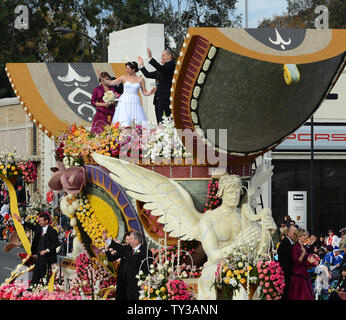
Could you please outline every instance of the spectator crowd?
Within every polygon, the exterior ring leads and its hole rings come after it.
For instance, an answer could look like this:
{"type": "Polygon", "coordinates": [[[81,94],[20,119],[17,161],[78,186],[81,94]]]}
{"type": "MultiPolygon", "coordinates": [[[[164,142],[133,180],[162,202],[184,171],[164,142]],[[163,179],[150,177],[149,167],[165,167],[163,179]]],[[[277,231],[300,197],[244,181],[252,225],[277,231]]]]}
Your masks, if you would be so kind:
{"type": "Polygon", "coordinates": [[[289,216],[285,216],[280,223],[280,239],[276,247],[276,253],[275,260],[278,260],[284,272],[286,287],[283,295],[283,300],[344,300],[346,293],[346,265],[345,256],[346,246],[345,227],[340,230],[338,235],[334,230],[329,229],[327,234],[311,234],[306,230],[302,229],[297,226],[295,221],[291,220],[289,216]]]}

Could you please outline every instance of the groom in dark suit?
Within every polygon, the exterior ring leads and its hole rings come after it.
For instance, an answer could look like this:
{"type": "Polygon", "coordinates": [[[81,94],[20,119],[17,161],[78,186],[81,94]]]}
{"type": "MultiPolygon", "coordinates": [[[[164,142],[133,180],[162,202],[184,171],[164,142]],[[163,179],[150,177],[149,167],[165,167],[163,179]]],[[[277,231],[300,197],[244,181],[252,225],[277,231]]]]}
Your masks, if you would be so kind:
{"type": "MultiPolygon", "coordinates": [[[[122,272],[118,275],[117,280],[117,284],[119,281],[120,287],[117,286],[117,290],[121,291],[116,294],[119,299],[134,300],[139,300],[139,292],[140,288],[137,284],[138,280],[135,276],[139,273],[140,267],[142,262],[147,256],[152,257],[151,251],[148,251],[147,246],[143,242],[143,238],[141,233],[136,231],[131,231],[130,235],[128,240],[130,245],[123,245],[112,241],[110,245],[106,245],[106,251],[110,247],[116,251],[116,257],[124,260],[123,265],[122,272]]],[[[149,273],[148,268],[149,262],[144,261],[141,269],[145,275],[149,273]]]]}
{"type": "Polygon", "coordinates": [[[161,57],[161,64],[156,61],[152,56],[151,50],[148,47],[147,51],[148,53],[149,63],[157,70],[150,72],[144,67],[144,63],[142,57],[138,57],[139,68],[145,77],[148,78],[155,79],[157,83],[157,88],[154,97],[154,103],[157,121],[157,123],[163,122],[162,121],[163,112],[167,116],[171,115],[170,102],[170,93],[171,85],[175,67],[175,63],[172,57],[172,51],[168,49],[163,50],[161,57]]]}
{"type": "Polygon", "coordinates": [[[278,249],[278,260],[281,267],[284,273],[285,285],[282,297],[282,301],[287,299],[290,282],[291,277],[293,272],[293,264],[291,255],[292,247],[295,243],[296,239],[295,233],[297,229],[295,226],[290,226],[288,230],[287,234],[283,240],[281,242],[278,249]]]}
{"type": "MultiPolygon", "coordinates": [[[[29,283],[32,285],[36,285],[40,283],[42,279],[46,277],[50,273],[52,264],[57,263],[57,257],[56,248],[60,245],[57,232],[54,228],[49,225],[49,219],[50,221],[49,214],[43,213],[39,215],[38,221],[38,225],[36,225],[23,221],[18,215],[14,214],[14,217],[22,224],[24,228],[30,229],[34,231],[34,237],[31,246],[31,252],[34,258],[36,259],[34,268],[32,281],[29,283]]],[[[46,278],[47,281],[50,280],[46,278]]]]}

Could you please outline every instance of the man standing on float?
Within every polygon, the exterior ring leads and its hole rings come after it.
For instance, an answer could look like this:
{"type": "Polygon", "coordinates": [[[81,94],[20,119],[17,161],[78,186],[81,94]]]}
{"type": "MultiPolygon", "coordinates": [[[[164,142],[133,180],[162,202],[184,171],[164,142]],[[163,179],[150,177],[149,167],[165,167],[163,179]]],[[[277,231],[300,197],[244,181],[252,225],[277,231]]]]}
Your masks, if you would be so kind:
{"type": "Polygon", "coordinates": [[[144,63],[142,57],[138,57],[139,68],[145,77],[148,78],[154,79],[158,82],[157,87],[154,98],[154,103],[157,122],[158,123],[162,122],[163,113],[167,116],[171,115],[170,104],[170,93],[171,85],[175,67],[175,63],[172,57],[172,51],[168,49],[163,50],[161,57],[161,65],[152,57],[152,52],[148,47],[147,51],[148,53],[149,63],[157,70],[150,72],[144,67],[144,63]]]}

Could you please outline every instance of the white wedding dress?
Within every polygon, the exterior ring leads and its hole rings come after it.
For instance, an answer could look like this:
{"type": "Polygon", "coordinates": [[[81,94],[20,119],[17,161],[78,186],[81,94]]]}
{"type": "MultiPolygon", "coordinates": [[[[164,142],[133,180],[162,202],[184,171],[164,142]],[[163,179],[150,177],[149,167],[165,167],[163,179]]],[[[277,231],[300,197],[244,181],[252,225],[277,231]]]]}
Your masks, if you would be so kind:
{"type": "Polygon", "coordinates": [[[130,126],[134,124],[144,125],[146,122],[146,118],[140,99],[139,95],[140,85],[139,83],[132,83],[127,80],[124,84],[124,89],[123,93],[120,98],[113,117],[112,121],[112,125],[119,122],[122,127],[130,126]]]}

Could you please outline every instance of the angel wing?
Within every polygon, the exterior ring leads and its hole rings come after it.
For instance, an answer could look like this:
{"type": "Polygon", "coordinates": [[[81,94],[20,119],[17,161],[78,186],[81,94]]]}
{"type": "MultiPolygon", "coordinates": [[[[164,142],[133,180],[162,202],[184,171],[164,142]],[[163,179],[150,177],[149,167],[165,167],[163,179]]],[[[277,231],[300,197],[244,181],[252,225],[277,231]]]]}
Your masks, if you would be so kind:
{"type": "Polygon", "coordinates": [[[91,155],[97,163],[111,171],[110,178],[126,189],[129,196],[144,203],[144,208],[150,210],[152,215],[159,216],[158,222],[164,224],[164,229],[172,237],[181,237],[182,240],[199,240],[199,232],[198,223],[202,216],[196,209],[189,193],[182,187],[178,183],[150,170],[133,164],[123,160],[109,157],[95,153],[91,155]]]}
{"type": "Polygon", "coordinates": [[[262,189],[261,187],[264,183],[268,181],[273,174],[273,166],[266,168],[265,164],[263,158],[260,164],[257,168],[254,175],[251,178],[249,184],[249,190],[248,190],[250,205],[254,208],[256,208],[258,204],[256,200],[260,195],[262,193],[262,189]]]}

